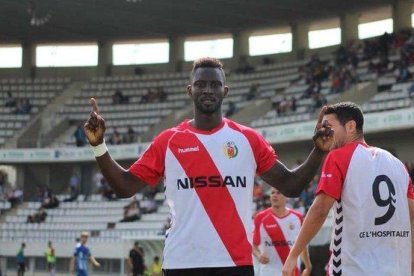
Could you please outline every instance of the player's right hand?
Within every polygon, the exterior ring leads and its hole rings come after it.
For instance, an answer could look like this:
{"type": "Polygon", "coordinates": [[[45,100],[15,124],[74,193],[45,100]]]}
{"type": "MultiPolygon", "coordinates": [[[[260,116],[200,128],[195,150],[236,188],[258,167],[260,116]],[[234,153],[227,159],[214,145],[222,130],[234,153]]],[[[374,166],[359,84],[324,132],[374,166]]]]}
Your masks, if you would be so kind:
{"type": "Polygon", "coordinates": [[[270,262],[268,261],[270,261],[268,257],[262,254],[261,254],[258,259],[258,261],[262,264],[266,264],[270,262]]]}
{"type": "Polygon", "coordinates": [[[90,113],[90,117],[87,121],[84,126],[84,130],[89,142],[92,146],[96,146],[102,143],[103,143],[104,135],[106,129],[104,120],[100,114],[98,106],[96,101],[94,98],[90,98],[90,103],[92,107],[92,112],[90,113]]]}

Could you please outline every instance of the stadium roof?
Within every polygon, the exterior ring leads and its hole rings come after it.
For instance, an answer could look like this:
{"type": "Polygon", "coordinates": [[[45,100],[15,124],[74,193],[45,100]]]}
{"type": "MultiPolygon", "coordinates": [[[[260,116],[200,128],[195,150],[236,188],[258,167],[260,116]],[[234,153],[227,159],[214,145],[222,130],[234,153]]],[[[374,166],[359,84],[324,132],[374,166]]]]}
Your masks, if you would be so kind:
{"type": "Polygon", "coordinates": [[[226,33],[233,33],[241,30],[285,26],[298,20],[306,20],[332,18],[348,11],[358,11],[379,6],[393,2],[392,0],[247,0],[0,0],[0,42],[82,41],[100,40],[154,38],[161,38],[207,34],[226,33]],[[31,23],[39,25],[34,27],[31,23]]]}

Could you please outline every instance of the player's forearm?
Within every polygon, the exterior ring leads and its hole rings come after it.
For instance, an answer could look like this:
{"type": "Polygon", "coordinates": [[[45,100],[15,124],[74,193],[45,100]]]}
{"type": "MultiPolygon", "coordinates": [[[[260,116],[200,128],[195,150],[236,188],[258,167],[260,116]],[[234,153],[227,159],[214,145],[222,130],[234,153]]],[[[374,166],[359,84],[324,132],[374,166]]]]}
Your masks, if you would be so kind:
{"type": "Polygon", "coordinates": [[[308,157],[302,165],[292,170],[288,178],[287,179],[288,185],[286,185],[287,191],[285,195],[292,197],[296,197],[300,195],[300,194],[313,178],[317,172],[324,157],[326,153],[315,148],[311,152],[308,157]]]}
{"type": "Polygon", "coordinates": [[[309,247],[307,245],[304,250],[302,252],[300,256],[301,256],[301,259],[305,266],[305,268],[311,269],[312,267],[312,266],[309,255],[309,249],[308,251],[309,247]]]}
{"type": "Polygon", "coordinates": [[[107,151],[105,154],[99,157],[95,157],[97,162],[103,175],[107,181],[118,197],[130,197],[137,193],[144,185],[144,183],[138,183],[137,179],[126,170],[119,165],[116,161],[112,159],[112,158],[107,151]]]}
{"type": "Polygon", "coordinates": [[[316,235],[322,226],[329,212],[329,208],[327,211],[319,206],[314,204],[309,210],[306,216],[302,227],[301,228],[299,235],[294,244],[291,250],[289,255],[296,259],[305,249],[314,236],[316,235]]]}

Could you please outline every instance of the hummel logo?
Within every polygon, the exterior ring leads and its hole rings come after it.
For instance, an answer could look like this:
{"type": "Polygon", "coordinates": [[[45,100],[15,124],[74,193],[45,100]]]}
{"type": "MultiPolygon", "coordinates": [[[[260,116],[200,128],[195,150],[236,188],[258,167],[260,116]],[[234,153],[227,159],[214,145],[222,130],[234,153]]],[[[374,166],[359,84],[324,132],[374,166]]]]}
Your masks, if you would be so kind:
{"type": "Polygon", "coordinates": [[[199,151],[199,146],[195,146],[195,147],[182,148],[178,148],[178,153],[182,153],[193,152],[199,151]]]}
{"type": "Polygon", "coordinates": [[[331,178],[333,175],[329,173],[322,172],[321,177],[322,178],[331,178]]]}
{"type": "Polygon", "coordinates": [[[265,225],[266,228],[275,228],[279,226],[276,224],[272,224],[274,225],[265,225]]]}

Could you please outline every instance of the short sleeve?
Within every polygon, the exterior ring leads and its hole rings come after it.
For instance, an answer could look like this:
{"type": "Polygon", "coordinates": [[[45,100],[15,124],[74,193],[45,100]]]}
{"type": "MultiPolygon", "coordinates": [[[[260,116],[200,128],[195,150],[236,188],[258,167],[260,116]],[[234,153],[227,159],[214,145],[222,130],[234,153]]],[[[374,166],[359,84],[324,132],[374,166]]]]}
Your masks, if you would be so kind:
{"type": "Polygon", "coordinates": [[[160,180],[163,177],[165,168],[165,157],[168,141],[169,135],[168,137],[169,132],[164,132],[154,139],[154,140],[151,144],[139,159],[129,168],[129,172],[143,181],[152,186],[155,186],[160,180]]]}
{"type": "Polygon", "coordinates": [[[337,200],[341,198],[342,189],[343,185],[345,172],[341,169],[341,164],[338,163],[338,159],[335,157],[338,152],[332,151],[334,152],[329,153],[323,165],[319,183],[316,191],[316,195],[323,193],[337,200]]]}
{"type": "Polygon", "coordinates": [[[254,220],[253,238],[253,244],[257,246],[260,244],[261,240],[260,231],[260,227],[262,219],[262,216],[260,212],[259,214],[257,214],[254,220]]]}
{"type": "Polygon", "coordinates": [[[260,134],[253,130],[243,132],[247,138],[251,146],[257,166],[256,173],[257,175],[261,175],[267,171],[276,163],[277,157],[275,150],[273,148],[260,134]]]}
{"type": "Polygon", "coordinates": [[[412,199],[414,200],[414,189],[412,181],[410,177],[409,176],[409,180],[407,192],[407,198],[412,199]]]}

